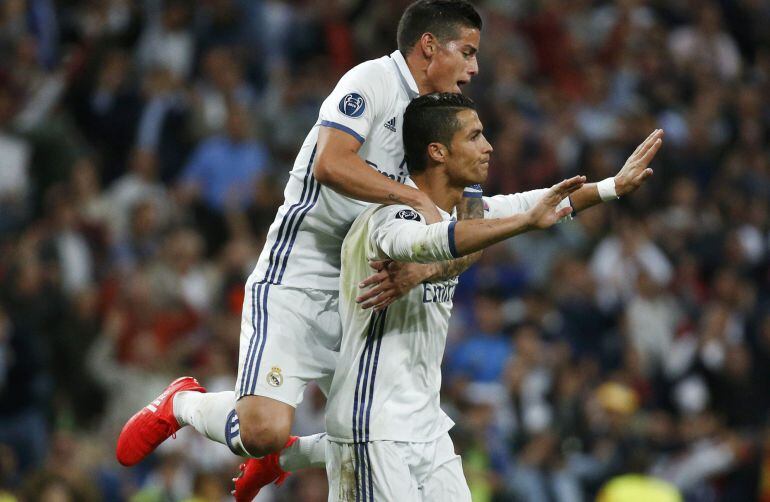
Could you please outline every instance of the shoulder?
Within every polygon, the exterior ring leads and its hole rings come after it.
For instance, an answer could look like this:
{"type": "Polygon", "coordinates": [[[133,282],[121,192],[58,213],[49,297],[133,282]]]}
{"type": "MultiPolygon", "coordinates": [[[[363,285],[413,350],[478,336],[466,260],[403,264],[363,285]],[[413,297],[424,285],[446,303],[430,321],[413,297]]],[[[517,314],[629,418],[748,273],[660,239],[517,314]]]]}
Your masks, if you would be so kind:
{"type": "Polygon", "coordinates": [[[387,65],[386,57],[378,59],[366,61],[349,70],[339,81],[325,103],[321,113],[334,114],[340,113],[352,119],[364,116],[371,118],[383,113],[393,105],[398,87],[392,74],[392,65],[387,65]]]}
{"type": "Polygon", "coordinates": [[[344,74],[340,80],[338,85],[345,88],[358,87],[363,91],[375,90],[378,94],[385,92],[393,88],[391,81],[393,77],[393,65],[388,63],[388,56],[382,58],[366,61],[354,67],[344,74]]]}
{"type": "Polygon", "coordinates": [[[350,69],[342,78],[363,76],[379,76],[386,77],[392,75],[392,64],[388,64],[391,59],[387,56],[383,56],[383,57],[362,62],[350,69]]]}

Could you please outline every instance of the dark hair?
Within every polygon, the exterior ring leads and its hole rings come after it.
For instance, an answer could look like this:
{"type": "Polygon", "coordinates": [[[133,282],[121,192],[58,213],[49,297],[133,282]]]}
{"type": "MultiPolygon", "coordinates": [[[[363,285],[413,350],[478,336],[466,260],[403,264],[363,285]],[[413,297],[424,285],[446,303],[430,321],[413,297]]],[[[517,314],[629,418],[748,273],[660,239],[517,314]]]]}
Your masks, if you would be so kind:
{"type": "Polygon", "coordinates": [[[403,14],[399,22],[397,32],[397,40],[398,48],[405,57],[424,33],[431,33],[442,42],[456,38],[460,27],[482,29],[482,19],[472,4],[465,0],[418,0],[410,5],[403,14]]]}
{"type": "Polygon", "coordinates": [[[427,148],[430,143],[437,142],[448,146],[451,142],[453,136],[461,126],[457,116],[458,112],[467,109],[475,110],[475,104],[470,98],[458,93],[432,93],[415,98],[407,107],[404,114],[403,131],[402,130],[406,162],[410,173],[414,174],[423,171],[427,166],[427,148]]]}

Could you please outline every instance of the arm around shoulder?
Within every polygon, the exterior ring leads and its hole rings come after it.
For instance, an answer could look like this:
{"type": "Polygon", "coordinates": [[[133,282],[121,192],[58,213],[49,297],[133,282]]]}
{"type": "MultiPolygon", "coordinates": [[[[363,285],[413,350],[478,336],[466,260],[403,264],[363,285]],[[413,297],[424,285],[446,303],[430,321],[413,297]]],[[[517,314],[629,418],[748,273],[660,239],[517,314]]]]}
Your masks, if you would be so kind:
{"type": "Polygon", "coordinates": [[[336,128],[320,126],[314,171],[314,175],[319,182],[348,197],[368,202],[382,204],[404,204],[412,207],[428,217],[429,221],[439,221],[440,219],[433,203],[426,194],[414,188],[402,184],[382,175],[365,163],[358,154],[361,143],[353,136],[336,128]]]}

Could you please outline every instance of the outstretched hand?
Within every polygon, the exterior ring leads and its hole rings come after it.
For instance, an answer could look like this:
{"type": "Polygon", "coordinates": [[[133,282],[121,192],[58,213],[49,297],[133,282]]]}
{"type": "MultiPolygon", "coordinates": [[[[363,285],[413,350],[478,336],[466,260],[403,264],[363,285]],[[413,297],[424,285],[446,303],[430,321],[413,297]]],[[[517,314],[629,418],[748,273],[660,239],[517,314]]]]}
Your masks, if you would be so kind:
{"type": "Polygon", "coordinates": [[[568,206],[561,209],[557,209],[559,204],[572,193],[581,188],[586,181],[586,176],[575,176],[559,183],[549,188],[544,196],[528,212],[530,220],[530,226],[535,229],[546,229],[553,225],[561,219],[567,216],[572,212],[572,208],[568,206]]]}
{"type": "Polygon", "coordinates": [[[618,196],[622,196],[632,192],[639,188],[646,179],[653,174],[653,170],[648,167],[650,163],[662,145],[662,139],[665,132],[661,129],[656,129],[638,146],[615,177],[615,189],[618,196]]]}

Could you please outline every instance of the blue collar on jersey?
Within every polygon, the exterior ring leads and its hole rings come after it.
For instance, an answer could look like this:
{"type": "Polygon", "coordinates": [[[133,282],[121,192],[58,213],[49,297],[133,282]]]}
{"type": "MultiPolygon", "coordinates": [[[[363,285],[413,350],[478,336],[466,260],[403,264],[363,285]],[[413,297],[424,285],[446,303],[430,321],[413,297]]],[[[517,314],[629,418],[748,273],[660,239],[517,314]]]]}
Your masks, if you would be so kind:
{"type": "Polygon", "coordinates": [[[403,56],[398,49],[389,56],[395,64],[398,70],[402,84],[410,99],[416,98],[419,94],[418,88],[415,80],[403,56]]]}

